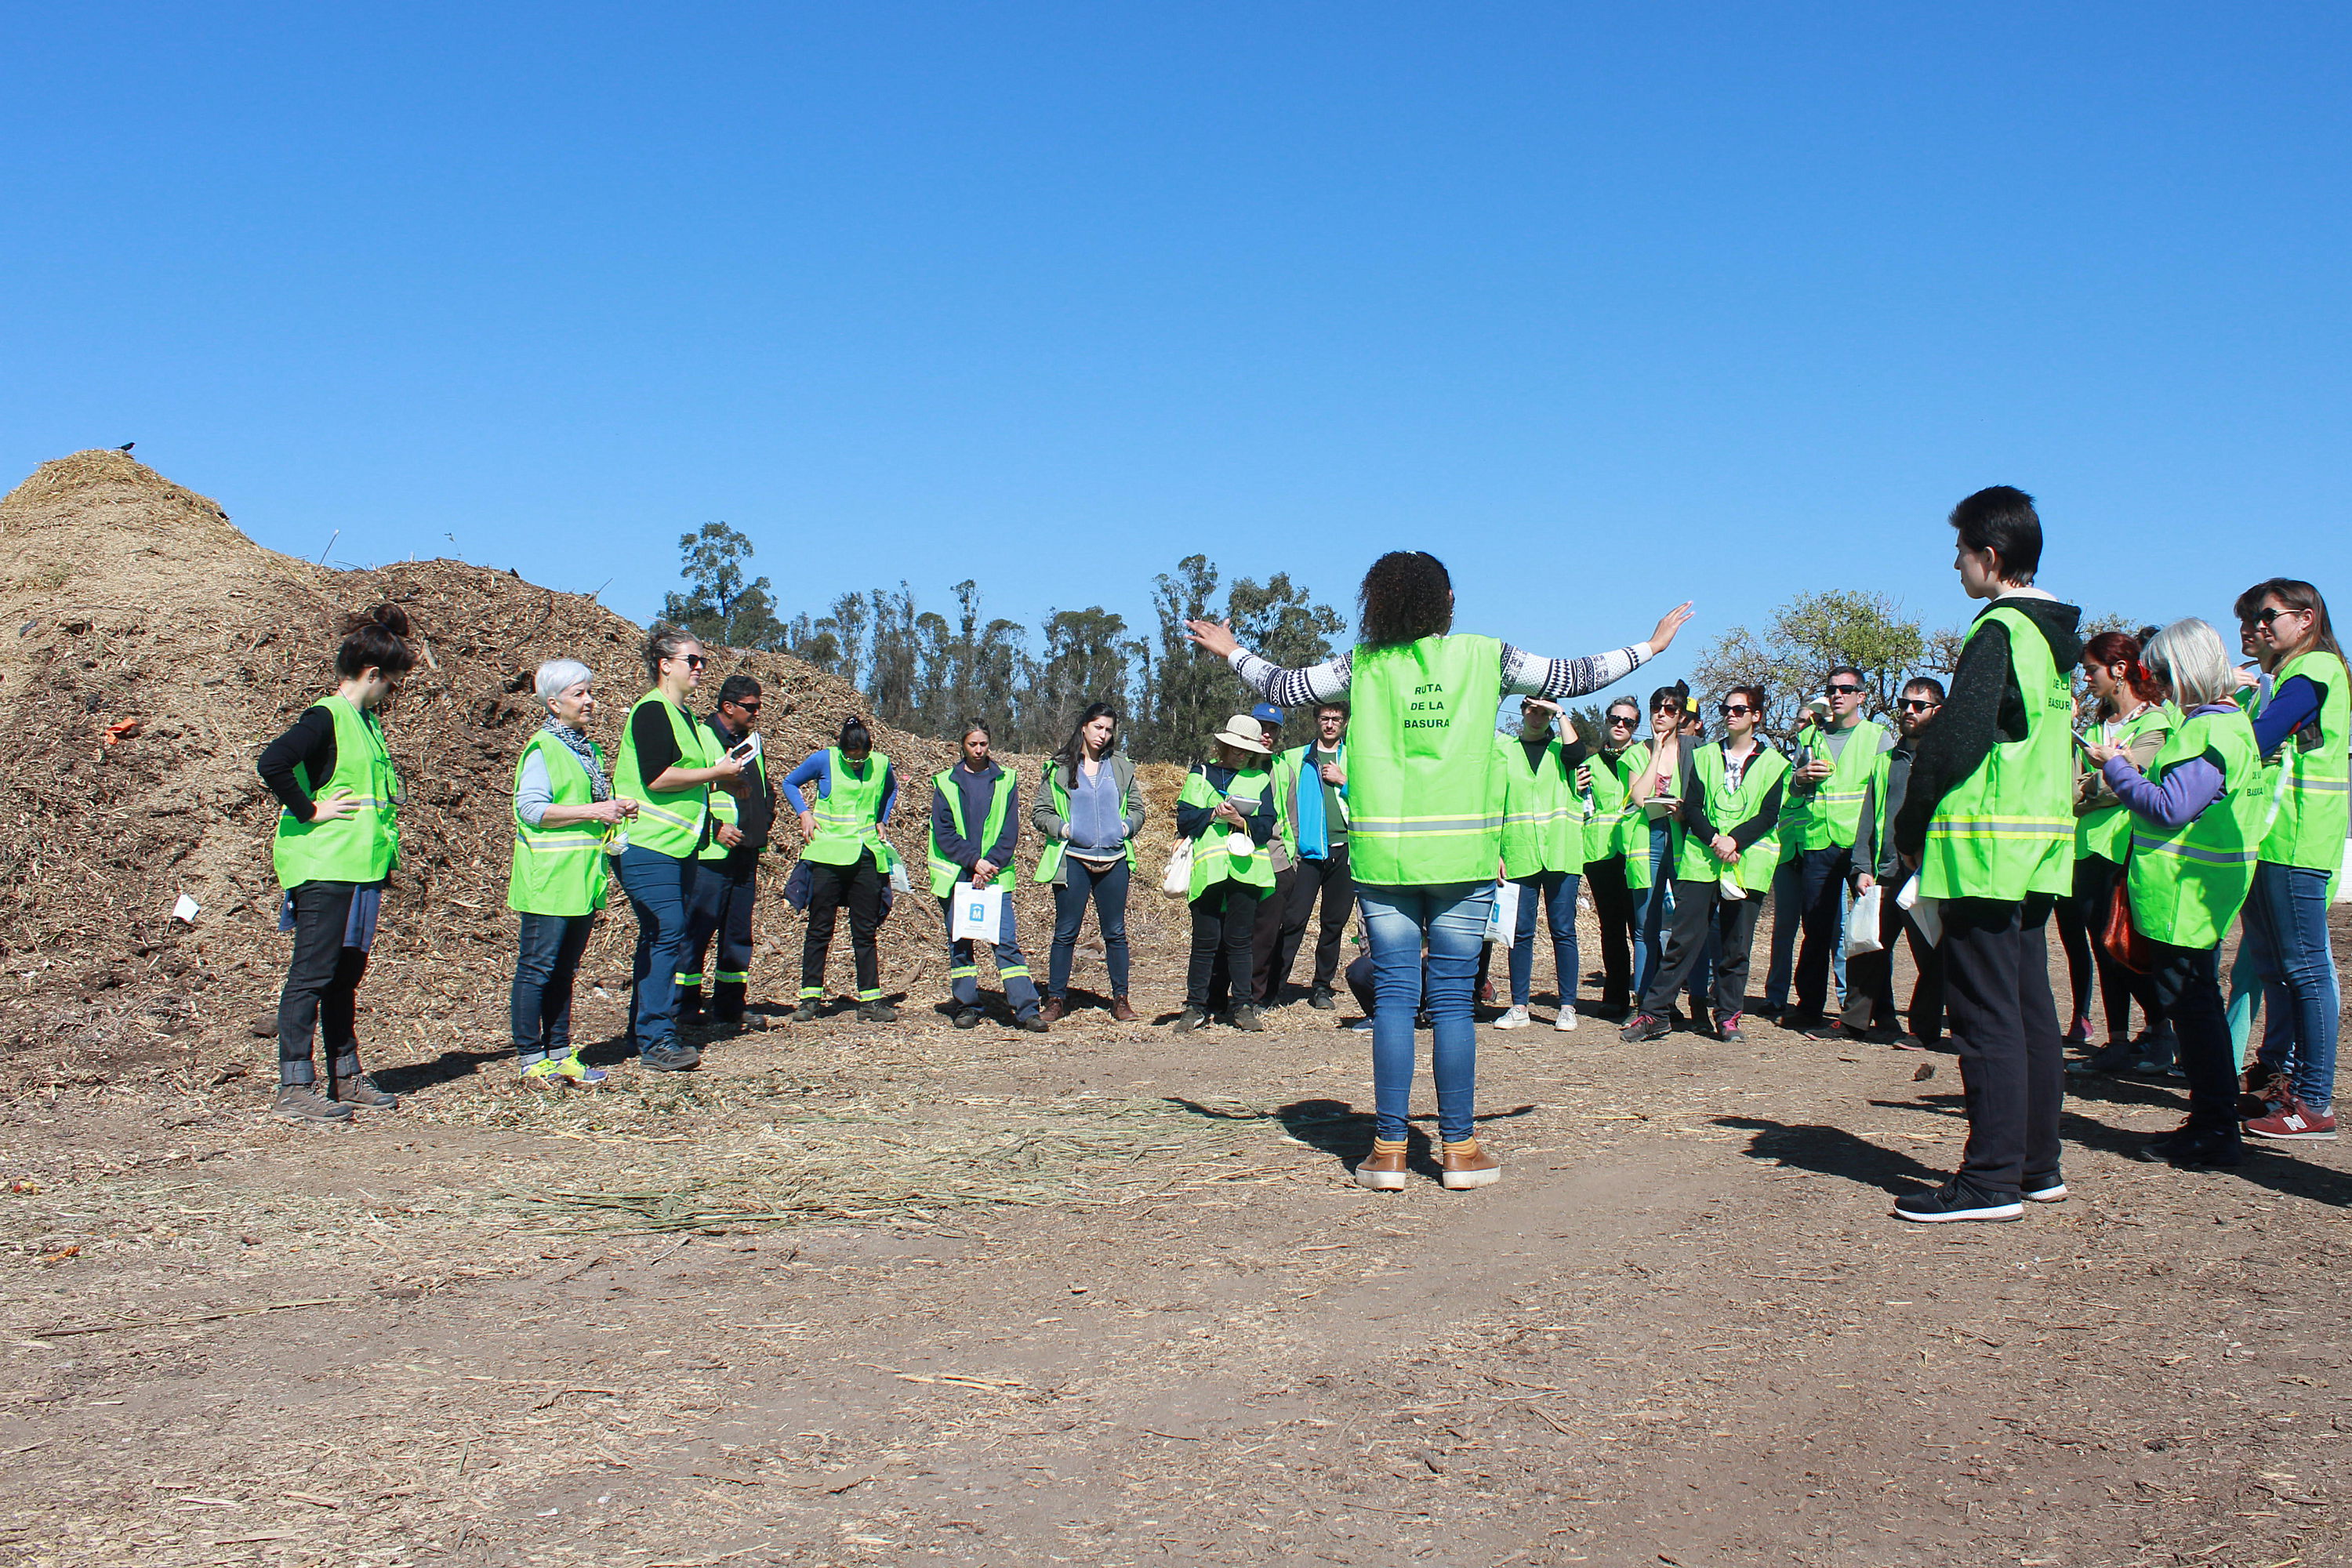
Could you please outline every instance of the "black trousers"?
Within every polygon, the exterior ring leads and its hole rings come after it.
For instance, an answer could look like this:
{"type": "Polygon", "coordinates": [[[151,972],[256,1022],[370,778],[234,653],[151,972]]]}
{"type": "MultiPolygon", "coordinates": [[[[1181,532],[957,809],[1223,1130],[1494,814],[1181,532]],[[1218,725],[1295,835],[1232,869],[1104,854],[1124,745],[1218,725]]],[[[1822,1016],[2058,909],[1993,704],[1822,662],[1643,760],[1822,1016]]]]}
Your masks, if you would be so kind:
{"type": "Polygon", "coordinates": [[[2144,978],[2173,1026],[2178,1042],[2177,1058],[2189,1082],[2191,1122],[2201,1127],[2237,1128],[2237,1055],[2228,1025],[2218,965],[2218,948],[2192,949],[2151,942],[2162,960],[2144,978]]]}
{"type": "MultiPolygon", "coordinates": [[[[1186,998],[1188,1006],[1211,1008],[1213,973],[1222,958],[1225,976],[1244,978],[1252,973],[1253,944],[1257,916],[1265,900],[1258,889],[1227,879],[1210,886],[1191,901],[1191,938],[1186,998]]],[[[1231,985],[1232,991],[1244,1000],[1249,995],[1246,984],[1231,985]]]]}
{"type": "Polygon", "coordinates": [[[1280,983],[1276,972],[1288,902],[1298,877],[1298,867],[1295,865],[1276,873],[1274,889],[1260,900],[1253,931],[1249,997],[1262,1005],[1271,1004],[1280,983]]]}
{"type": "Polygon", "coordinates": [[[1600,956],[1603,979],[1601,1006],[1622,1009],[1631,1004],[1632,962],[1632,935],[1634,912],[1634,898],[1626,879],[1624,861],[1621,856],[1588,863],[1583,871],[1585,886],[1593,901],[1600,927],[1600,956]]]}
{"type": "Polygon", "coordinates": [[[726,1022],[740,1022],[744,1011],[753,941],[752,917],[757,897],[757,852],[738,849],[720,861],[704,861],[699,868],[688,911],[686,968],[677,976],[685,1007],[697,1005],[706,973],[705,963],[715,937],[718,950],[715,973],[711,973],[713,1015],[726,1022]]]}
{"type": "Polygon", "coordinates": [[[811,864],[811,894],[804,938],[800,997],[805,1001],[823,997],[825,963],[839,909],[845,903],[849,912],[858,997],[863,1002],[879,997],[877,939],[886,879],[869,848],[854,866],[811,864]]]}
{"type": "Polygon", "coordinates": [[[1270,1001],[1287,982],[1319,895],[1322,911],[1315,953],[1311,988],[1332,990],[1339,972],[1339,958],[1348,921],[1354,910],[1354,886],[1347,845],[1333,847],[1325,858],[1299,860],[1286,903],[1271,984],[1262,993],[1270,1001]]]}
{"type": "Polygon", "coordinates": [[[2134,974],[2107,953],[2102,940],[2113,891],[2124,868],[2105,858],[2084,855],[2075,860],[2073,897],[2059,903],[2055,915],[2068,959],[2072,989],[2071,1009],[2065,1016],[2070,1029],[2074,1019],[2089,1020],[2089,987],[2092,973],[2095,972],[2111,1043],[2130,1038],[2129,1008],[2136,999],[2140,1005],[2147,1026],[2153,1029],[2165,1016],[2155,975],[2134,974]]]}
{"type": "Polygon", "coordinates": [[[1876,953],[1848,953],[1848,996],[1841,1019],[1851,1029],[1892,1029],[1902,1019],[1893,997],[1893,964],[1895,945],[1899,936],[1907,939],[1917,974],[1908,1011],[1908,1031],[1923,1044],[1932,1046],[1940,1039],[1943,1026],[1944,981],[1941,953],[1937,946],[1927,942],[1895,902],[1904,882],[1882,882],[1878,931],[1883,948],[1876,953]]]}
{"type": "Polygon", "coordinates": [[[2054,1175],[2060,1169],[2059,1122],[2064,1086],[2063,1035],[2047,972],[2046,931],[2054,900],[2049,895],[2034,895],[2021,902],[1970,899],[1946,900],[1940,907],[1951,1033],[1959,1059],[1970,1130],[1959,1173],[1982,1191],[2005,1198],[2016,1197],[2024,1178],[2054,1175]]]}
{"type": "Polygon", "coordinates": [[[278,1010],[280,1085],[307,1086],[315,1082],[314,1035],[322,1037],[333,1076],[352,1077],[361,1071],[355,1033],[355,995],[367,966],[367,953],[342,944],[356,883],[312,880],[293,889],[293,949],[278,1010]]]}
{"type": "Polygon", "coordinates": [[[1795,966],[1793,1004],[1800,1021],[1808,1022],[1822,1018],[1826,1012],[1832,959],[1837,947],[1842,898],[1852,870],[1852,847],[1830,847],[1801,851],[1795,862],[1799,895],[1801,940],[1795,966]]]}
{"type": "Polygon", "coordinates": [[[1711,939],[1717,943],[1712,1000],[1717,1024],[1744,1012],[1752,938],[1762,909],[1763,895],[1755,893],[1736,901],[1722,899],[1716,880],[1675,879],[1675,907],[1662,960],[1641,1005],[1643,1013],[1665,1018],[1676,996],[1708,952],[1711,939]]]}

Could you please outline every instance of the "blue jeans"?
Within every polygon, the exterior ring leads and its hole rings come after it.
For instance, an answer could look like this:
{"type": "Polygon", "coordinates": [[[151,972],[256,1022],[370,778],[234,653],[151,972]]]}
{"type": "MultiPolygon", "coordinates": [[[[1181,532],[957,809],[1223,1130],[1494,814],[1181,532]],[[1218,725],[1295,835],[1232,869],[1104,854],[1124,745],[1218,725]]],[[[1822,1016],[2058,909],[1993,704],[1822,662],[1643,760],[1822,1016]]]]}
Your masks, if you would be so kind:
{"type": "Polygon", "coordinates": [[[521,914],[518,957],[510,994],[510,1025],[520,1066],[526,1068],[549,1057],[564,1057],[571,1052],[569,1028],[574,974],[596,920],[593,913],[572,916],[525,913],[521,914]]]}
{"type": "Polygon", "coordinates": [[[2303,1104],[2316,1112],[2332,1109],[2340,999],[2326,921],[2329,873],[2324,870],[2260,863],[2244,911],[2245,936],[2264,983],[2265,1038],[2258,1055],[2263,1066],[2287,1072],[2303,1104]]]}
{"type": "Polygon", "coordinates": [[[635,910],[639,925],[632,967],[631,1039],[639,1052],[675,1045],[677,998],[677,970],[687,955],[688,908],[692,900],[698,862],[692,858],[677,858],[634,844],[616,858],[614,869],[635,910]]]}
{"type": "Polygon", "coordinates": [[[1777,869],[1770,887],[1773,932],[1763,998],[1764,1009],[1776,1015],[1787,1006],[1798,943],[1802,900],[1802,879],[1798,855],[1788,855],[1777,869]]]}
{"type": "Polygon", "coordinates": [[[1475,1027],[1473,1013],[1475,971],[1491,914],[1492,882],[1388,887],[1357,885],[1374,967],[1373,1060],[1377,1137],[1398,1142],[1406,1138],[1414,1063],[1414,1019],[1425,1005],[1433,1025],[1432,1069],[1437,1098],[1440,1134],[1444,1142],[1463,1142],[1473,1136],[1475,1090],[1475,1027]],[[1423,952],[1427,947],[1427,989],[1424,996],[1423,952]]]}
{"type": "Polygon", "coordinates": [[[1124,997],[1129,991],[1129,951],[1125,923],[1131,870],[1122,857],[1100,872],[1066,855],[1063,863],[1066,874],[1065,884],[1055,888],[1055,924],[1049,957],[1048,996],[1065,1000],[1076,946],[1087,904],[1091,899],[1096,910],[1112,994],[1124,997]]]}
{"type": "Polygon", "coordinates": [[[1538,898],[1543,899],[1554,952],[1561,1010],[1572,1012],[1580,977],[1578,940],[1575,921],[1580,874],[1546,871],[1515,881],[1520,889],[1509,968],[1512,1005],[1524,1006],[1529,1000],[1538,898]]]}
{"type": "MultiPolygon", "coordinates": [[[[1647,853],[1652,884],[1646,889],[1633,889],[1633,981],[1632,995],[1636,1001],[1647,994],[1652,977],[1662,960],[1664,943],[1668,924],[1673,876],[1670,855],[1671,831],[1654,824],[1651,828],[1647,853]]],[[[1645,852],[1637,847],[1634,855],[1645,852]]]]}

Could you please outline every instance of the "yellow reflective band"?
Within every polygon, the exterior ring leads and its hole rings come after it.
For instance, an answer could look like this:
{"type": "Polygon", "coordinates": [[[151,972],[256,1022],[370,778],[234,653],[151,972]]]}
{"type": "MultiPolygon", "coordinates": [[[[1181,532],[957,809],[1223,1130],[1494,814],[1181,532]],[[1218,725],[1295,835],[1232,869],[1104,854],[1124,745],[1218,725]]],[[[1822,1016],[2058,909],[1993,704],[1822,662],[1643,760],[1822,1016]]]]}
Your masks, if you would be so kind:
{"type": "Polygon", "coordinates": [[[515,840],[516,846],[533,854],[546,855],[576,853],[602,848],[603,845],[603,831],[584,836],[556,829],[526,834],[519,831],[515,840]]]}
{"type": "Polygon", "coordinates": [[[1024,965],[1015,965],[1009,967],[1000,967],[999,973],[1001,979],[1022,978],[1026,979],[1030,977],[1030,971],[1024,965]]]}
{"type": "Polygon", "coordinates": [[[877,989],[861,989],[857,994],[857,999],[862,1002],[879,1000],[881,993],[877,989]]]}
{"type": "Polygon", "coordinates": [[[976,977],[977,970],[976,964],[964,964],[966,965],[952,966],[949,972],[949,975],[951,980],[976,977]]]}
{"type": "Polygon", "coordinates": [[[2192,846],[2184,842],[2153,839],[2135,832],[2131,840],[2134,852],[2178,857],[2202,864],[2221,866],[2250,864],[2260,860],[2259,847],[2252,847],[2236,851],[2210,849],[2192,846]]]}
{"type": "Polygon", "coordinates": [[[690,830],[698,829],[699,818],[690,818],[672,813],[654,805],[649,801],[639,799],[638,804],[639,814],[669,823],[674,826],[690,830]]]}
{"type": "Polygon", "coordinates": [[[674,981],[677,985],[698,987],[703,983],[704,977],[700,973],[674,973],[674,981]]]}
{"type": "Polygon", "coordinates": [[[803,985],[798,992],[799,998],[803,1000],[815,1000],[822,999],[824,994],[822,986],[803,985]]]}
{"type": "Polygon", "coordinates": [[[722,984],[747,984],[750,977],[748,972],[716,972],[716,982],[722,984]]]}

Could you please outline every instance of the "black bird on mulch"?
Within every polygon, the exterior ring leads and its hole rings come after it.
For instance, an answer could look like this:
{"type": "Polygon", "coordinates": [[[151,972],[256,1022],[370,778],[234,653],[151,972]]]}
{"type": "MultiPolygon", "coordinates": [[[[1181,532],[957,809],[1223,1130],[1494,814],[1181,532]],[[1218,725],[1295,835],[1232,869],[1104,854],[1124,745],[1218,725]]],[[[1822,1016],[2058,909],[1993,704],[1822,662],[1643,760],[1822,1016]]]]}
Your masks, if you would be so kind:
{"type": "Polygon", "coordinates": [[[136,442],[127,442],[121,445],[117,449],[126,454],[131,453],[136,442]]]}

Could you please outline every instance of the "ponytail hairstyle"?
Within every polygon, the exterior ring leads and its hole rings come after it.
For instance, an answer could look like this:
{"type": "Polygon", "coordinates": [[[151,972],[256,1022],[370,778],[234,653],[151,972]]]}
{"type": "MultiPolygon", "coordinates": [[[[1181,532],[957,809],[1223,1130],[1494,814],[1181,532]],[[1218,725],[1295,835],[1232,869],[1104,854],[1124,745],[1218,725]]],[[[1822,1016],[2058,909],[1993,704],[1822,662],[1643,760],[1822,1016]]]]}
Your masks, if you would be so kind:
{"type": "Polygon", "coordinates": [[[1388,552],[1375,561],[1361,582],[1358,597],[1360,637],[1364,644],[1375,647],[1399,646],[1450,631],[1454,609],[1450,575],[1441,562],[1426,552],[1388,552]]]}
{"type": "Polygon", "coordinates": [[[1678,681],[1673,685],[1657,689],[1652,693],[1649,703],[1649,712],[1654,715],[1660,707],[1670,707],[1679,715],[1685,713],[1690,710],[1689,689],[1686,681],[1678,681]]]}
{"type": "Polygon", "coordinates": [[[854,716],[845,721],[840,728],[836,741],[836,749],[846,754],[860,752],[870,752],[872,745],[871,732],[861,718],[854,716]]]}
{"type": "Polygon", "coordinates": [[[1113,720],[1114,728],[1110,743],[1106,749],[1106,757],[1117,743],[1117,725],[1120,716],[1110,703],[1097,701],[1088,705],[1079,716],[1063,746],[1054,753],[1051,762],[1062,765],[1074,780],[1085,758],[1084,730],[1096,719],[1107,716],[1113,720]]]}
{"type": "Polygon", "coordinates": [[[414,667],[417,657],[408,639],[412,629],[406,613],[394,604],[383,603],[367,611],[353,614],[346,619],[344,637],[336,655],[335,668],[341,678],[356,679],[371,667],[378,669],[386,677],[401,676],[414,667]]]}
{"type": "Polygon", "coordinates": [[[642,650],[642,656],[650,682],[658,686],[661,675],[661,664],[667,659],[678,657],[688,647],[699,647],[699,639],[685,629],[665,623],[657,623],[648,633],[642,650]]]}
{"type": "Polygon", "coordinates": [[[2345,654],[2333,631],[2332,624],[2324,597],[2312,583],[2275,576],[2256,584],[2237,598],[2234,608],[2240,623],[2251,623],[2261,610],[2263,598],[2273,598],[2287,609],[2314,611],[2315,646],[2344,659],[2345,654]]]}
{"type": "Polygon", "coordinates": [[[2095,635],[2084,644],[2084,659],[2101,668],[2121,663],[2128,667],[2125,683],[2135,696],[2144,702],[2164,701],[2167,688],[2156,679],[2143,659],[2143,649],[2157,636],[2157,628],[2150,627],[2135,636],[2116,629],[2095,635]]]}

